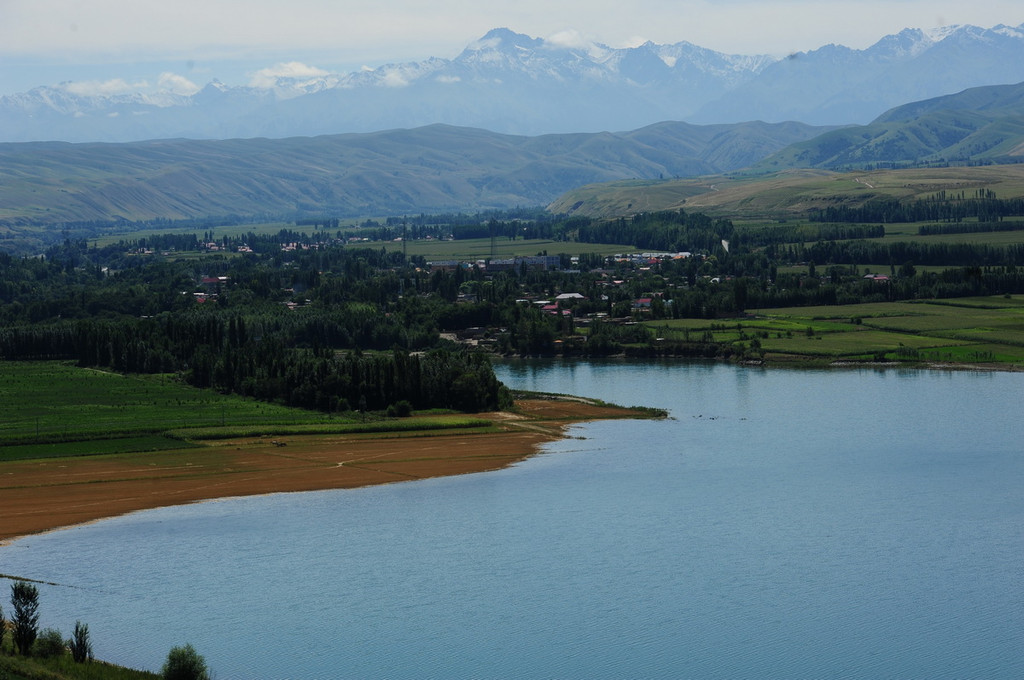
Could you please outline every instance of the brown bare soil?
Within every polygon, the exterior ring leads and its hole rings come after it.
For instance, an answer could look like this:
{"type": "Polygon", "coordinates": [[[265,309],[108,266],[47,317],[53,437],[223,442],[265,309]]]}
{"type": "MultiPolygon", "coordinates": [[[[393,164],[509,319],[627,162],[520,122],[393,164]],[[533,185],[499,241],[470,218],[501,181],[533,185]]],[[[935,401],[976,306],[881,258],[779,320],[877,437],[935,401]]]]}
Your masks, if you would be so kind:
{"type": "Polygon", "coordinates": [[[499,430],[492,433],[425,432],[412,436],[401,434],[290,436],[273,441],[255,438],[221,441],[199,448],[151,453],[13,462],[0,465],[0,541],[140,510],[225,497],[355,487],[491,470],[507,466],[536,453],[540,444],[560,438],[566,425],[587,420],[635,417],[633,411],[593,405],[580,401],[535,399],[517,402],[516,411],[487,414],[499,430]]]}

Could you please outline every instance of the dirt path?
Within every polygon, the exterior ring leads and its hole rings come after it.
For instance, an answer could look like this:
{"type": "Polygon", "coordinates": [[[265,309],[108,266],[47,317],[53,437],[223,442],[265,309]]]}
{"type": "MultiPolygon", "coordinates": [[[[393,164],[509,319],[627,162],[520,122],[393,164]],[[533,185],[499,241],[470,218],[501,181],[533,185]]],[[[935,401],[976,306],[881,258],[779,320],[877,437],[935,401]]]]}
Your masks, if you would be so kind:
{"type": "Polygon", "coordinates": [[[283,437],[284,447],[265,439],[252,438],[217,442],[205,447],[169,452],[13,462],[0,465],[0,542],[26,535],[115,516],[139,510],[233,496],[355,487],[498,469],[535,454],[541,444],[561,438],[567,425],[588,420],[631,417],[630,411],[567,400],[525,400],[517,403],[516,413],[484,414],[499,427],[497,433],[419,433],[415,436],[343,435],[283,437]]]}

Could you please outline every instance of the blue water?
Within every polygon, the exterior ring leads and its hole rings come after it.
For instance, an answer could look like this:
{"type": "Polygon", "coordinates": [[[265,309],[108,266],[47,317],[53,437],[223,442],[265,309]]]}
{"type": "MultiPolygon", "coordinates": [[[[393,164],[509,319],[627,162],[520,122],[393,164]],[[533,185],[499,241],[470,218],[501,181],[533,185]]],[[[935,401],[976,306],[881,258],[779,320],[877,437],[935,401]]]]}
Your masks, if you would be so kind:
{"type": "Polygon", "coordinates": [[[99,658],[157,670],[171,646],[191,642],[219,678],[679,678],[1018,678],[1024,676],[1024,429],[1021,417],[1024,374],[874,370],[805,371],[746,368],[715,364],[515,362],[497,368],[508,385],[669,408],[670,421],[605,421],[578,426],[539,456],[502,471],[349,491],[273,495],[150,511],[18,541],[0,550],[0,571],[62,584],[40,586],[42,623],[69,633],[78,619],[89,624],[99,658]]]}

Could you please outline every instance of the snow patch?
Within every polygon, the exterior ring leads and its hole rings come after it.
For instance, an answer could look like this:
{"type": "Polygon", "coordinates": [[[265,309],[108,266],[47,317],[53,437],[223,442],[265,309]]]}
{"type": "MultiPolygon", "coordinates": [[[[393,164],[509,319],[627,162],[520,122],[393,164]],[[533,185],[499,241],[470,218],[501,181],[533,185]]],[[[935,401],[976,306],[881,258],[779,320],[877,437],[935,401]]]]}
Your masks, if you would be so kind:
{"type": "Polygon", "coordinates": [[[1024,39],[1024,24],[1020,25],[1022,26],[1014,27],[1003,25],[998,25],[992,29],[993,32],[1007,37],[1018,39],[1024,39]]]}
{"type": "Polygon", "coordinates": [[[950,24],[925,30],[924,34],[934,42],[939,42],[965,27],[960,24],[950,24]]]}

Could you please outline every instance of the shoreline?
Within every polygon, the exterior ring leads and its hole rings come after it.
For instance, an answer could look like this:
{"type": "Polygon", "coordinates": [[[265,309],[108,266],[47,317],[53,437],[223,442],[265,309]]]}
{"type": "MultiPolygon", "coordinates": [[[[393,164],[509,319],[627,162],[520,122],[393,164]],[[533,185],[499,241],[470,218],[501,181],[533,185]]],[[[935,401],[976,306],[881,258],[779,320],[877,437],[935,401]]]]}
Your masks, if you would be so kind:
{"type": "Polygon", "coordinates": [[[516,402],[516,410],[478,414],[493,423],[493,432],[417,431],[413,437],[407,433],[287,436],[276,441],[251,437],[210,442],[198,448],[140,454],[20,461],[0,466],[0,546],[6,546],[23,537],[65,529],[144,510],[235,497],[294,492],[353,488],[501,469],[537,454],[543,444],[563,438],[569,426],[594,420],[653,417],[644,411],[574,399],[532,396],[516,402]]]}

